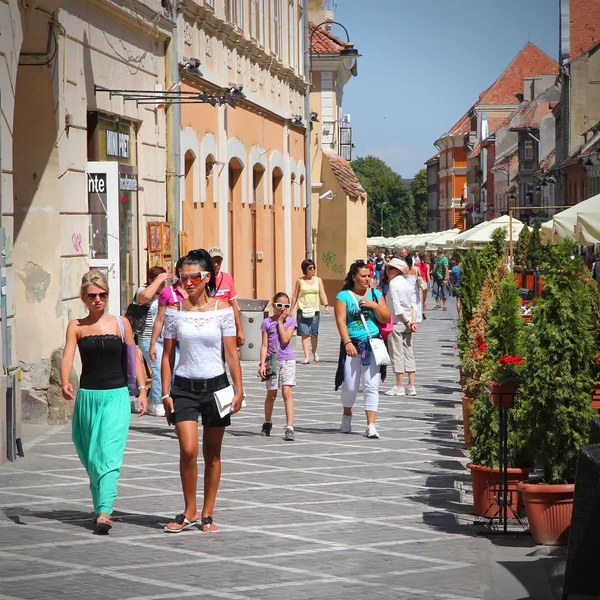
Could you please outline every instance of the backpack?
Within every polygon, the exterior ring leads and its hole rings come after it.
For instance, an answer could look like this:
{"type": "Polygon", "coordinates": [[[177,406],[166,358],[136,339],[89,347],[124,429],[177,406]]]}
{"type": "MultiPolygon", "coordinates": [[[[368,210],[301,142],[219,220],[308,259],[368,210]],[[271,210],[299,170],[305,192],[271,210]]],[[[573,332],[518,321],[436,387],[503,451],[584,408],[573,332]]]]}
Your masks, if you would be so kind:
{"type": "Polygon", "coordinates": [[[140,304],[133,302],[128,305],[125,316],[129,321],[132,327],[133,332],[135,336],[141,336],[144,332],[147,316],[150,309],[150,303],[144,304],[140,304]]]}

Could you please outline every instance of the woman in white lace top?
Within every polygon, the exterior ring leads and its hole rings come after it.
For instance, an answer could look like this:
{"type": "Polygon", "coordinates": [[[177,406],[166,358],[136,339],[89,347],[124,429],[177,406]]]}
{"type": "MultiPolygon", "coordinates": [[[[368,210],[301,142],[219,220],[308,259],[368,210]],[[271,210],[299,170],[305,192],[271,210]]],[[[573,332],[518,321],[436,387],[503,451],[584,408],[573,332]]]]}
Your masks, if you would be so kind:
{"type": "Polygon", "coordinates": [[[164,350],[162,362],[163,400],[167,420],[175,425],[180,447],[180,472],[185,506],[184,511],[165,527],[166,532],[177,533],[199,523],[202,531],[209,532],[218,530],[212,519],[221,473],[220,454],[225,427],[231,424],[230,415],[240,410],[243,394],[241,369],[237,348],[236,330],[233,309],[227,301],[215,299],[214,267],[210,255],[204,250],[194,250],[184,259],[181,268],[180,279],[189,297],[179,304],[179,310],[165,315],[164,337],[164,350]],[[204,461],[204,500],[201,513],[197,512],[196,500],[198,469],[198,418],[202,417],[203,433],[202,449],[204,461]],[[233,381],[234,394],[230,413],[221,417],[214,393],[229,386],[223,358],[223,347],[226,361],[233,381]],[[176,369],[173,384],[169,390],[175,357],[175,345],[178,340],[180,349],[180,359],[176,369]]]}

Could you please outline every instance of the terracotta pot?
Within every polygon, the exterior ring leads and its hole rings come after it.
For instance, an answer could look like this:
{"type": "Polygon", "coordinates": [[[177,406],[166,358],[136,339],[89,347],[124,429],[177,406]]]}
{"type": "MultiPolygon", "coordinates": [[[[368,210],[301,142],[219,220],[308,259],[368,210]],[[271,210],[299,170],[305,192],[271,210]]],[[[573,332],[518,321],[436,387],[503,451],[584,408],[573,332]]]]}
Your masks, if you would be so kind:
{"type": "Polygon", "coordinates": [[[521,482],[518,487],[522,495],[530,528],[534,541],[538,544],[556,546],[567,545],[572,515],[575,484],[557,484],[553,485],[521,482]]]}
{"type": "Polygon", "coordinates": [[[596,409],[600,409],[600,381],[595,381],[590,391],[592,395],[592,399],[590,405],[591,408],[596,409]]]}
{"type": "Polygon", "coordinates": [[[467,396],[461,396],[462,406],[462,412],[464,432],[464,440],[466,449],[471,448],[472,444],[472,437],[470,428],[471,422],[471,416],[473,404],[473,399],[467,396]]]}
{"type": "MultiPolygon", "coordinates": [[[[473,488],[473,496],[474,512],[475,516],[491,518],[496,514],[499,508],[495,501],[494,492],[490,485],[491,481],[496,485],[501,485],[500,478],[500,473],[498,468],[490,468],[477,465],[471,463],[466,466],[470,469],[473,488]]],[[[508,475],[509,489],[513,490],[518,483],[526,480],[534,469],[528,468],[508,468],[508,475]]],[[[521,494],[516,491],[513,495],[513,508],[517,513],[521,503],[521,494]],[[517,495],[516,502],[514,496],[517,495]]]]}
{"type": "Polygon", "coordinates": [[[514,403],[514,397],[518,388],[518,384],[514,382],[499,383],[492,381],[487,381],[487,387],[489,396],[489,400],[492,405],[497,408],[511,408],[514,403]]]}

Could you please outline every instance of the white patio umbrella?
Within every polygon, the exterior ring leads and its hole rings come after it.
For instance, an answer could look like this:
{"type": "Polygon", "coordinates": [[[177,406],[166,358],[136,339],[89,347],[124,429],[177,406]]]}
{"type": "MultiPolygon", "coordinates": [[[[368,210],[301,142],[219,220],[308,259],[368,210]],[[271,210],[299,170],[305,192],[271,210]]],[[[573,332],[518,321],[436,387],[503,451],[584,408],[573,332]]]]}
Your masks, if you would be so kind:
{"type": "Polygon", "coordinates": [[[600,233],[600,195],[596,195],[554,215],[552,219],[552,243],[556,243],[562,239],[569,237],[574,239],[582,244],[593,244],[598,237],[593,232],[600,233]],[[580,214],[582,218],[582,228],[578,227],[578,217],[580,214]]]}
{"type": "Polygon", "coordinates": [[[451,246],[453,240],[462,232],[458,229],[451,229],[445,231],[439,232],[435,234],[431,237],[427,238],[424,243],[424,248],[428,250],[434,250],[440,247],[445,248],[451,246]]]}
{"type": "MultiPolygon", "coordinates": [[[[484,222],[471,229],[463,232],[456,236],[453,241],[453,245],[458,248],[467,246],[471,244],[475,246],[480,246],[487,245],[491,240],[491,235],[494,230],[498,228],[504,228],[510,236],[509,230],[511,221],[509,215],[504,215],[492,220],[484,222]]],[[[517,239],[520,232],[525,225],[517,219],[512,218],[512,234],[513,240],[517,239]]]]}

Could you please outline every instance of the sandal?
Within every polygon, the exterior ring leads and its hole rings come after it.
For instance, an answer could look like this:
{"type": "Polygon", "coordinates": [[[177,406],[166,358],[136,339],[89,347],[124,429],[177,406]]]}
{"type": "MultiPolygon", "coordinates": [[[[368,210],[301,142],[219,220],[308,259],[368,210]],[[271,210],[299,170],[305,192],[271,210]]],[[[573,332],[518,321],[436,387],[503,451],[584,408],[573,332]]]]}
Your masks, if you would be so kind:
{"type": "Polygon", "coordinates": [[[201,517],[200,522],[201,522],[200,529],[203,533],[215,533],[219,530],[213,522],[213,518],[211,516],[201,517]],[[213,529],[211,529],[211,525],[212,526],[216,527],[213,529]],[[208,527],[205,531],[204,526],[208,527]]]}
{"type": "Polygon", "coordinates": [[[302,360],[300,364],[304,365],[308,365],[310,361],[309,358],[304,358],[306,359],[302,360]]]}
{"type": "Polygon", "coordinates": [[[320,364],[321,360],[318,354],[314,354],[314,362],[318,364],[319,362],[320,364]]]}
{"type": "Polygon", "coordinates": [[[96,517],[93,521],[96,527],[96,534],[101,535],[107,535],[109,531],[112,527],[112,517],[105,517],[101,515],[96,517]]]}
{"type": "Polygon", "coordinates": [[[185,516],[185,514],[181,513],[174,518],[172,522],[168,524],[164,527],[164,531],[171,533],[179,533],[197,524],[199,520],[191,521],[185,516]],[[168,525],[172,523],[182,526],[179,528],[170,528],[168,525]]]}

